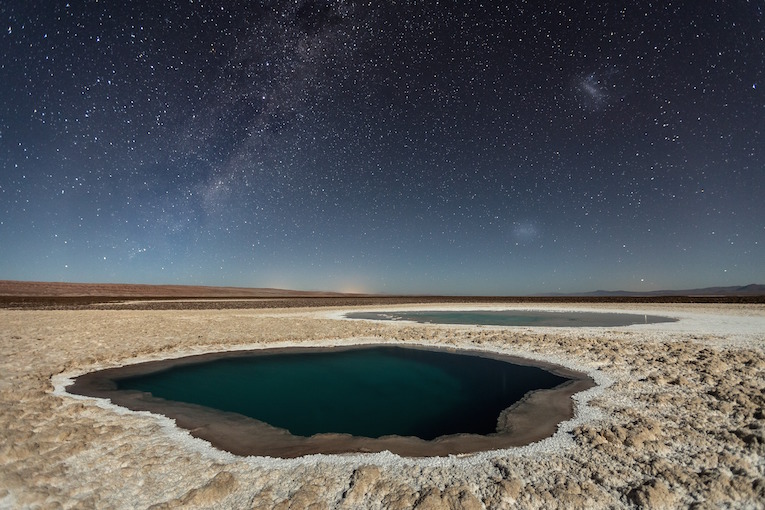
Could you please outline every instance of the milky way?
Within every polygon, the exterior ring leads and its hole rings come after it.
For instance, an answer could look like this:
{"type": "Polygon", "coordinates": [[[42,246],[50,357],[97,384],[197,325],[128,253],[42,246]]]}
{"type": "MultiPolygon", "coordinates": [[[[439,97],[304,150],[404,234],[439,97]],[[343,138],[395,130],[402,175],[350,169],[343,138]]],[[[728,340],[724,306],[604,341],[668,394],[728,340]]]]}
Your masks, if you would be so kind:
{"type": "Polygon", "coordinates": [[[587,291],[599,288],[641,290],[760,283],[765,275],[765,22],[762,2],[557,2],[412,2],[294,1],[228,2],[45,2],[12,0],[1,3],[0,49],[0,279],[205,284],[410,293],[505,294],[587,291]]]}

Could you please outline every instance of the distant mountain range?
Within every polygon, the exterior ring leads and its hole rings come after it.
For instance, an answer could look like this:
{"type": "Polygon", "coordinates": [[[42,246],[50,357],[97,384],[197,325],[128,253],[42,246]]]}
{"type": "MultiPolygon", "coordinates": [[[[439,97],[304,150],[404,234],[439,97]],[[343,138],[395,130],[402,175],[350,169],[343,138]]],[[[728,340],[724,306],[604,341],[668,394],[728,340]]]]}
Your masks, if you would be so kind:
{"type": "MultiPolygon", "coordinates": [[[[175,285],[113,284],[76,283],[60,282],[35,282],[0,280],[0,296],[9,297],[29,297],[33,296],[62,297],[107,297],[126,298],[130,297],[163,298],[267,298],[346,297],[375,297],[369,294],[347,294],[335,292],[306,291],[266,288],[219,287],[175,285]]],[[[682,290],[662,290],[645,292],[600,290],[583,293],[560,293],[540,294],[527,297],[581,297],[654,297],[671,296],[706,297],[765,296],[765,284],[751,284],[743,286],[712,287],[682,290]]]]}
{"type": "Polygon", "coordinates": [[[635,291],[612,291],[600,290],[584,293],[576,293],[564,294],[558,293],[545,295],[552,296],[577,296],[610,297],[673,296],[713,297],[724,296],[758,296],[765,295],[765,285],[761,284],[751,284],[743,286],[709,287],[703,288],[679,290],[635,291]]]}

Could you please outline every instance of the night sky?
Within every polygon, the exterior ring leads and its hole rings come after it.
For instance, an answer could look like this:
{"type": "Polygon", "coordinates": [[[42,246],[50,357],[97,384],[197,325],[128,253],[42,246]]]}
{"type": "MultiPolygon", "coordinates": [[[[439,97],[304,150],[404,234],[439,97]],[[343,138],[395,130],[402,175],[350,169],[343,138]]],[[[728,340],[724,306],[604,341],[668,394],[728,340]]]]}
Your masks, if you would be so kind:
{"type": "Polygon", "coordinates": [[[3,0],[0,13],[0,279],[59,281],[224,285],[396,293],[506,294],[589,291],[599,289],[647,290],[765,283],[765,1],[375,1],[64,1],[3,0]]]}

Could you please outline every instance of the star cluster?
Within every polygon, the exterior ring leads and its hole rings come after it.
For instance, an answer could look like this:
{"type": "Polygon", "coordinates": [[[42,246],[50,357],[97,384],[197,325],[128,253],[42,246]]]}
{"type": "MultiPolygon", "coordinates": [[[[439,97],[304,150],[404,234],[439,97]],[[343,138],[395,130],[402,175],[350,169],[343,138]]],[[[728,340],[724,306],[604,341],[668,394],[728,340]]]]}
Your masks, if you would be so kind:
{"type": "Polygon", "coordinates": [[[765,273],[765,51],[765,22],[762,2],[643,2],[407,1],[363,2],[347,0],[51,2],[11,0],[0,5],[0,84],[0,278],[10,279],[263,286],[396,293],[507,294],[586,291],[600,288],[640,290],[758,282],[765,273]]]}

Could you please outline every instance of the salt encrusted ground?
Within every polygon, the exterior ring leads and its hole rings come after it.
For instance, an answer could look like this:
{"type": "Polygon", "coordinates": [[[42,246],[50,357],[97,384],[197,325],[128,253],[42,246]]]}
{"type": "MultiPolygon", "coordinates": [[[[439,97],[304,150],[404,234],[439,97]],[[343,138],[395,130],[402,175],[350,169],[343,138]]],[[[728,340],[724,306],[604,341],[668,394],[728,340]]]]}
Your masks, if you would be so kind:
{"type": "MultiPolygon", "coordinates": [[[[341,310],[88,311],[0,311],[0,507],[106,507],[129,508],[199,506],[222,508],[450,508],[585,508],[653,507],[763,507],[765,496],[765,306],[761,305],[529,305],[529,309],[619,310],[678,317],[680,322],[619,328],[549,329],[446,326],[340,320],[341,310]],[[216,450],[176,428],[169,419],[122,410],[103,402],[71,397],[62,390],[67,378],[91,370],[141,360],[174,357],[195,353],[271,345],[348,343],[357,341],[434,343],[507,352],[547,360],[591,373],[602,386],[577,397],[579,413],[552,438],[527,447],[456,458],[404,459],[388,454],[361,456],[318,456],[292,460],[240,458],[216,450]]],[[[464,308],[525,308],[516,304],[504,307],[471,305],[464,308]]]]}

